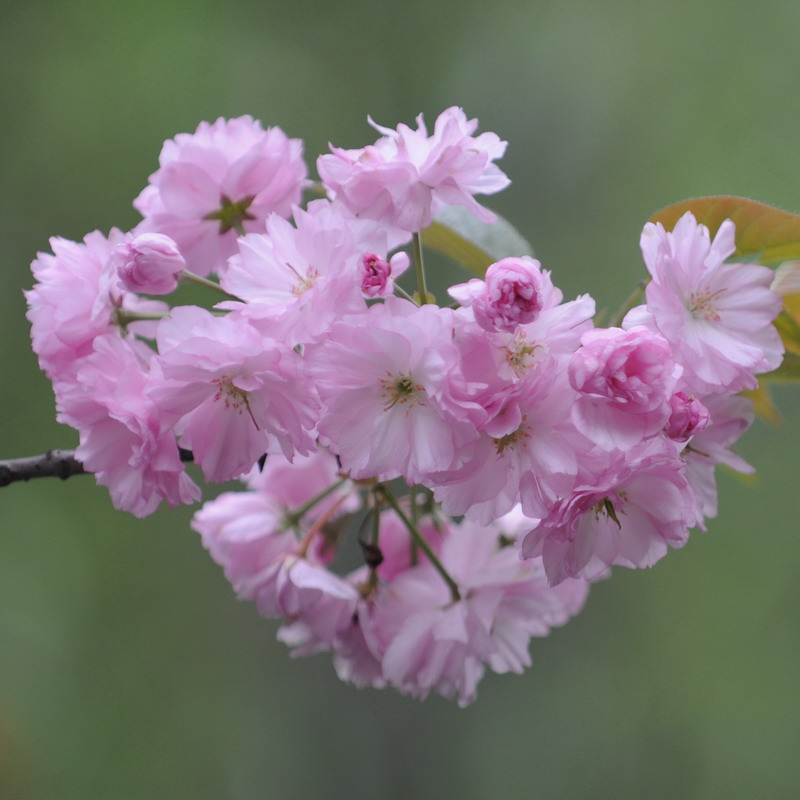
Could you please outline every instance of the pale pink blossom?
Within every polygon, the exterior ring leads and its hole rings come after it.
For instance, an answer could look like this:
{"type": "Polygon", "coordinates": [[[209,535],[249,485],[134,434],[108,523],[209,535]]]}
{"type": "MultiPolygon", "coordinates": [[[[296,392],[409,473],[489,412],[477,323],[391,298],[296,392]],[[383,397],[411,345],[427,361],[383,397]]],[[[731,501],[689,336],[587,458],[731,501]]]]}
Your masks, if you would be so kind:
{"type": "MultiPolygon", "coordinates": [[[[712,242],[708,230],[688,212],[677,223],[672,232],[667,232],[660,223],[646,225],[641,236],[641,248],[652,279],[646,288],[647,312],[654,328],[670,342],[675,360],[684,367],[684,380],[692,391],[703,394],[755,388],[755,374],[775,369],[782,361],[783,345],[772,323],[781,308],[781,296],[770,289],[774,274],[769,268],[752,264],[722,263],[735,252],[734,225],[729,219],[723,222],[712,242]]],[[[628,328],[635,317],[623,323],[628,328]]]]}
{"type": "Polygon", "coordinates": [[[317,401],[305,376],[302,357],[286,345],[264,337],[246,321],[233,316],[216,317],[201,308],[187,306],[174,309],[170,318],[160,321],[158,331],[159,365],[164,379],[151,389],[151,395],[165,417],[174,427],[182,446],[191,450],[208,480],[224,481],[248,471],[264,452],[280,449],[288,459],[296,452],[309,453],[314,447],[310,432],[314,425],[317,401]]]}
{"type": "Polygon", "coordinates": [[[158,411],[148,396],[150,349],[134,341],[125,341],[114,333],[95,338],[93,353],[82,360],[74,380],[56,382],[56,389],[60,421],[77,429],[81,437],[75,455],[94,476],[99,484],[108,487],[114,506],[140,517],[153,513],[163,499],[172,507],[200,500],[200,490],[186,474],[173,433],[161,428],[158,411]]]}
{"type": "Polygon", "coordinates": [[[205,503],[192,519],[192,528],[201,534],[203,545],[209,552],[214,561],[223,567],[224,573],[238,595],[244,599],[252,599],[252,576],[259,574],[273,562],[296,549],[299,543],[296,533],[286,522],[284,509],[265,493],[254,491],[225,492],[213,500],[205,503]]]}
{"type": "Polygon", "coordinates": [[[341,459],[343,469],[355,478],[377,477],[382,481],[401,476],[413,483],[431,472],[457,467],[466,456],[465,446],[477,438],[477,431],[465,418],[455,388],[462,380],[458,372],[458,353],[452,342],[452,312],[429,305],[419,308],[405,301],[389,298],[385,303],[372,306],[364,314],[348,316],[332,326],[324,343],[308,350],[309,370],[324,406],[317,428],[322,441],[341,459]]]}
{"type": "Polygon", "coordinates": [[[278,636],[295,651],[298,656],[329,648],[339,632],[346,628],[354,612],[358,596],[356,589],[323,566],[297,553],[288,553],[276,559],[247,582],[243,591],[254,600],[260,613],[267,618],[284,617],[286,621],[285,630],[278,636]]]}
{"type": "MultiPolygon", "coordinates": [[[[108,238],[96,231],[89,234],[79,243],[57,237],[50,239],[53,254],[39,253],[31,266],[37,284],[25,294],[29,306],[27,316],[31,324],[32,343],[41,367],[52,381],[74,375],[81,359],[92,353],[94,338],[107,333],[118,333],[117,311],[144,312],[160,312],[166,309],[163,303],[142,299],[120,288],[115,272],[109,264],[109,258],[114,248],[125,241],[125,234],[113,228],[108,238]]],[[[150,334],[153,328],[153,323],[138,322],[128,326],[133,333],[150,334]]]]}
{"type": "Polygon", "coordinates": [[[131,291],[158,295],[169,294],[178,286],[178,277],[185,267],[185,262],[175,242],[164,234],[146,233],[118,245],[113,249],[110,258],[111,266],[116,272],[124,288],[131,291]]]}
{"type": "Polygon", "coordinates": [[[365,304],[359,270],[365,253],[388,251],[387,237],[374,222],[357,220],[342,213],[341,207],[324,200],[311,202],[306,211],[295,209],[295,226],[275,214],[267,219],[265,234],[252,234],[239,239],[239,253],[232,257],[221,279],[221,286],[245,303],[225,302],[220,307],[238,309],[253,320],[280,320],[285,327],[287,340],[290,344],[306,343],[324,336],[334,321],[344,315],[364,310],[365,304]]]}
{"type": "Polygon", "coordinates": [[[159,169],[149,177],[149,184],[133,203],[144,218],[137,231],[164,233],[177,242],[190,270],[203,276],[224,266],[226,259],[235,252],[239,231],[251,232],[261,230],[268,215],[273,212],[288,217],[294,204],[298,203],[306,180],[307,170],[302,155],[302,141],[290,139],[277,127],[263,129],[260,122],[246,115],[232,120],[218,119],[212,124],[201,122],[194,134],[182,133],[165,142],[159,158],[159,169]]]}
{"type": "Polygon", "coordinates": [[[576,397],[556,359],[552,358],[548,369],[517,384],[499,412],[482,427],[480,436],[462,467],[452,471],[436,473],[428,479],[444,511],[453,516],[465,515],[486,525],[508,512],[519,502],[528,516],[543,517],[557,499],[572,490],[578,471],[578,462],[591,445],[575,428],[570,419],[570,411],[576,397]]]}
{"type": "Polygon", "coordinates": [[[668,547],[682,547],[688,539],[689,528],[695,521],[695,503],[684,473],[684,466],[674,446],[666,440],[653,439],[637,450],[614,456],[605,472],[591,483],[578,486],[555,507],[523,540],[521,550],[523,557],[542,556],[549,581],[554,586],[570,576],[593,580],[602,575],[613,564],[637,569],[651,566],[666,554],[668,547]]]}
{"type": "Polygon", "coordinates": [[[452,107],[440,114],[435,124],[433,134],[429,136],[421,115],[417,117],[417,130],[402,124],[395,131],[371,123],[383,136],[372,145],[361,149],[345,150],[331,146],[332,153],[318,158],[317,167],[325,187],[357,216],[375,219],[408,232],[418,232],[430,225],[434,214],[446,205],[462,205],[484,222],[493,222],[497,217],[475,201],[473,195],[495,193],[506,187],[510,181],[493,162],[504,154],[506,144],[492,132],[474,136],[478,120],[468,120],[460,108],[452,107]]]}
{"type": "Polygon", "coordinates": [[[630,448],[662,429],[670,414],[669,402],[683,369],[672,360],[670,344],[661,336],[643,327],[625,331],[619,328],[592,329],[581,337],[582,347],[571,356],[568,369],[570,384],[579,393],[572,408],[572,420],[581,432],[605,450],[630,448]]]}
{"type": "Polygon", "coordinates": [[[432,690],[446,697],[455,697],[462,708],[472,702],[487,666],[496,673],[520,672],[531,663],[528,648],[531,636],[546,636],[551,627],[564,624],[581,606],[587,591],[586,583],[577,580],[562,590],[549,588],[540,560],[521,562],[513,547],[499,547],[497,530],[467,523],[450,529],[441,549],[441,562],[459,587],[460,599],[455,602],[443,579],[429,562],[402,572],[375,597],[371,622],[364,630],[371,654],[379,653],[384,679],[400,691],[423,700],[432,690]]]}

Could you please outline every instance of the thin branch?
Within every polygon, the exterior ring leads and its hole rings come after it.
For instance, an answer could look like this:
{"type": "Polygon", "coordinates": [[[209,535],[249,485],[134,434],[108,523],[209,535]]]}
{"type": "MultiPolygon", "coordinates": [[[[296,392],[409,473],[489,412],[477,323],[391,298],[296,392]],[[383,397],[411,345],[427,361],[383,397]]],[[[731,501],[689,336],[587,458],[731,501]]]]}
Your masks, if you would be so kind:
{"type": "Polygon", "coordinates": [[[75,458],[73,450],[52,450],[42,455],[23,458],[0,461],[0,487],[9,485],[14,482],[30,480],[34,478],[57,477],[64,480],[72,476],[86,473],[82,463],[75,458]]]}
{"type": "MultiPolygon", "coordinates": [[[[88,474],[82,463],[76,457],[73,450],[52,450],[42,455],[8,460],[0,460],[0,488],[15,482],[28,481],[35,478],[43,478],[56,477],[63,480],[76,475],[88,474]]],[[[193,454],[189,450],[180,449],[180,457],[183,462],[193,462],[193,454]]]]}

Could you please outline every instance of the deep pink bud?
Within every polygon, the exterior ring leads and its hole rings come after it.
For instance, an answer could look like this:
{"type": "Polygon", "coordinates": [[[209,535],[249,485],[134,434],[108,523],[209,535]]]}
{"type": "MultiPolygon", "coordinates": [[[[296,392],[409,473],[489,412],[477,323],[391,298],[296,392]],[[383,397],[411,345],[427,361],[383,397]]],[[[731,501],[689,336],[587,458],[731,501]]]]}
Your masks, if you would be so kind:
{"type": "Polygon", "coordinates": [[[155,233],[145,233],[115,247],[110,257],[111,264],[116,271],[123,286],[131,291],[154,295],[170,294],[177,286],[179,273],[185,268],[185,261],[174,241],[166,235],[155,233]]]}
{"type": "Polygon", "coordinates": [[[671,413],[665,429],[666,435],[674,441],[681,443],[688,441],[694,434],[704,429],[709,421],[709,413],[705,406],[693,395],[688,395],[683,392],[676,392],[670,399],[669,403],[671,413]]]}
{"type": "Polygon", "coordinates": [[[542,308],[542,293],[543,283],[538,261],[528,258],[506,258],[493,264],[487,269],[483,290],[474,300],[473,307],[476,321],[484,330],[513,332],[519,325],[527,324],[535,320],[542,308]]]}
{"type": "Polygon", "coordinates": [[[382,295],[386,287],[391,271],[389,264],[386,260],[373,253],[365,253],[361,259],[359,267],[359,272],[362,291],[368,297],[374,297],[382,295]]]}
{"type": "Polygon", "coordinates": [[[392,295],[394,291],[394,285],[393,278],[403,273],[409,267],[409,258],[407,253],[402,251],[397,253],[388,261],[373,253],[365,253],[359,263],[359,277],[362,291],[365,297],[371,298],[378,297],[386,297],[392,295]]]}

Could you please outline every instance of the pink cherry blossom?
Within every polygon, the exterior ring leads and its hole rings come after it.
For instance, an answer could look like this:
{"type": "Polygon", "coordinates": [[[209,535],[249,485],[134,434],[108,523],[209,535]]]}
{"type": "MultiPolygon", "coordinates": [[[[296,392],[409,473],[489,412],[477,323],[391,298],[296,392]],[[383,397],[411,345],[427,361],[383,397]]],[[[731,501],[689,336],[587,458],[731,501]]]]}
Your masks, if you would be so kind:
{"type": "Polygon", "coordinates": [[[548,369],[519,383],[498,414],[482,426],[481,435],[463,466],[456,470],[434,474],[428,480],[445,512],[454,516],[465,515],[484,524],[488,524],[521,502],[526,514],[536,517],[544,516],[555,501],[572,489],[578,472],[578,461],[591,444],[575,429],[569,417],[576,396],[554,357],[548,369]]]}
{"type": "Polygon", "coordinates": [[[603,474],[590,483],[577,487],[556,506],[523,540],[521,550],[523,557],[542,556],[549,581],[554,586],[570,576],[593,580],[602,575],[612,565],[640,568],[651,566],[666,554],[668,547],[682,547],[688,539],[689,529],[695,519],[695,503],[685,476],[683,463],[673,445],[665,440],[652,440],[639,450],[616,456],[603,474]]]}
{"type": "Polygon", "coordinates": [[[163,499],[172,507],[200,500],[200,490],[185,472],[173,433],[161,429],[158,411],[147,394],[149,383],[148,360],[152,353],[148,348],[134,341],[126,342],[114,333],[95,338],[93,353],[82,361],[74,381],[58,381],[56,387],[60,420],[76,428],[81,435],[76,454],[88,471],[93,472],[98,484],[108,487],[114,506],[142,517],[154,512],[163,499]]]}
{"type": "Polygon", "coordinates": [[[264,452],[280,450],[290,459],[296,450],[302,454],[312,451],[313,441],[309,433],[315,422],[316,399],[306,380],[302,358],[289,347],[264,337],[243,319],[215,317],[203,309],[188,306],[174,309],[170,318],[159,323],[157,361],[164,379],[150,391],[165,418],[171,420],[182,446],[191,449],[207,480],[224,481],[248,471],[264,452]]]}
{"type": "Polygon", "coordinates": [[[671,343],[675,360],[684,367],[684,380],[695,393],[713,393],[755,388],[755,374],[775,369],[782,361],[783,345],[772,323],[781,309],[781,297],[770,289],[773,273],[769,268],[753,264],[723,263],[735,251],[734,224],[729,220],[723,222],[712,242],[708,229],[687,212],[678,222],[672,232],[667,232],[660,223],[646,225],[641,236],[641,246],[645,261],[652,278],[646,289],[647,311],[653,326],[671,343]]]}
{"type": "Polygon", "coordinates": [[[221,286],[245,302],[220,304],[225,308],[236,308],[252,319],[281,319],[287,330],[286,335],[292,344],[310,342],[324,335],[335,320],[348,313],[363,311],[365,307],[360,269],[365,253],[387,251],[387,237],[374,222],[357,220],[342,213],[342,208],[323,199],[311,203],[306,211],[295,209],[295,226],[274,214],[267,219],[265,234],[252,234],[239,239],[239,253],[232,257],[221,279],[221,286]]]}
{"type": "Polygon", "coordinates": [[[144,219],[137,231],[164,233],[177,242],[190,270],[202,276],[220,268],[236,249],[236,239],[241,229],[248,232],[262,230],[264,221],[271,212],[289,217],[293,205],[299,202],[307,171],[302,155],[302,141],[290,139],[277,127],[263,129],[260,122],[246,115],[230,120],[218,119],[212,124],[201,122],[194,134],[182,133],[165,142],[159,158],[160,168],[149,177],[149,184],[133,203],[144,219]]]}
{"type": "Polygon", "coordinates": [[[407,302],[390,298],[383,304],[374,305],[363,314],[346,317],[332,326],[324,343],[309,350],[310,373],[325,407],[317,427],[322,441],[341,458],[343,468],[354,478],[377,477],[383,481],[403,475],[410,483],[422,479],[427,473],[457,467],[466,456],[465,447],[479,435],[471,423],[464,421],[464,412],[455,389],[461,379],[458,373],[458,353],[452,342],[452,317],[449,311],[428,305],[418,308],[407,302]]]}
{"type": "Polygon", "coordinates": [[[192,528],[201,534],[203,545],[209,552],[214,561],[223,567],[224,573],[238,595],[245,599],[252,599],[251,578],[259,574],[275,560],[295,550],[299,543],[296,534],[286,523],[284,509],[265,493],[254,491],[225,492],[213,500],[205,503],[192,519],[192,528]]]}
{"type": "MultiPolygon", "coordinates": [[[[121,310],[136,312],[163,312],[166,307],[162,303],[141,299],[121,288],[109,259],[114,248],[125,241],[125,234],[113,228],[108,238],[96,231],[89,234],[79,243],[56,237],[49,240],[54,254],[39,253],[31,268],[38,283],[25,294],[29,307],[27,315],[30,322],[33,345],[41,367],[52,381],[75,373],[79,360],[91,354],[95,337],[119,330],[117,312],[121,310]]],[[[151,333],[153,323],[138,322],[130,326],[131,332],[151,333]]]]}
{"type": "Polygon", "coordinates": [[[564,624],[581,606],[588,590],[585,582],[577,581],[560,591],[549,587],[540,561],[520,562],[513,547],[498,547],[498,530],[467,523],[453,528],[445,538],[441,553],[442,564],[458,584],[461,598],[456,602],[432,565],[426,563],[402,572],[374,600],[373,620],[364,629],[371,653],[381,653],[383,677],[398,690],[423,700],[432,690],[446,697],[455,697],[462,708],[474,700],[478,683],[488,667],[497,673],[520,672],[531,663],[528,648],[531,636],[546,636],[551,627],[564,624]]]}
{"type": "Polygon", "coordinates": [[[493,222],[496,216],[475,202],[473,195],[495,193],[506,187],[510,181],[493,162],[504,154],[506,146],[493,132],[474,136],[478,120],[468,120],[461,108],[451,107],[437,118],[433,134],[429,136],[421,115],[417,119],[416,131],[402,124],[394,131],[371,123],[383,136],[373,145],[354,151],[331,147],[332,154],[320,156],[316,164],[325,187],[357,216],[375,219],[408,232],[418,232],[430,225],[434,214],[445,205],[462,205],[484,222],[493,222]]]}
{"type": "Polygon", "coordinates": [[[569,379],[578,396],[573,406],[573,421],[581,432],[604,449],[628,449],[661,430],[670,415],[669,400],[683,369],[673,361],[669,343],[661,336],[643,327],[625,331],[619,328],[595,329],[587,332],[581,337],[582,347],[574,353],[569,363],[569,379]]]}

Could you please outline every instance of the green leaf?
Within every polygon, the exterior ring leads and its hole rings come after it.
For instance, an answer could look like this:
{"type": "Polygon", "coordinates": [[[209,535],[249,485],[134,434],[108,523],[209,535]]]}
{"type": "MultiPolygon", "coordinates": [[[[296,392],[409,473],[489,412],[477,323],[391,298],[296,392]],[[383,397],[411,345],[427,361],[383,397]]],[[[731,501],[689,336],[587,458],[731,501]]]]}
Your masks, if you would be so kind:
{"type": "Polygon", "coordinates": [[[495,223],[484,223],[477,219],[465,208],[458,206],[448,206],[436,216],[435,220],[422,234],[422,240],[425,247],[436,251],[450,258],[467,269],[483,277],[488,266],[504,257],[532,255],[532,247],[518,231],[506,220],[499,216],[495,223]]]}
{"type": "Polygon", "coordinates": [[[672,230],[679,218],[688,211],[692,212],[699,223],[706,225],[713,236],[725,219],[731,219],[736,225],[736,257],[747,256],[764,264],[775,265],[791,259],[800,258],[800,216],[762,203],[735,196],[712,196],[692,199],[671,205],[657,212],[649,220],[653,222],[659,222],[668,230],[672,230]]]}

